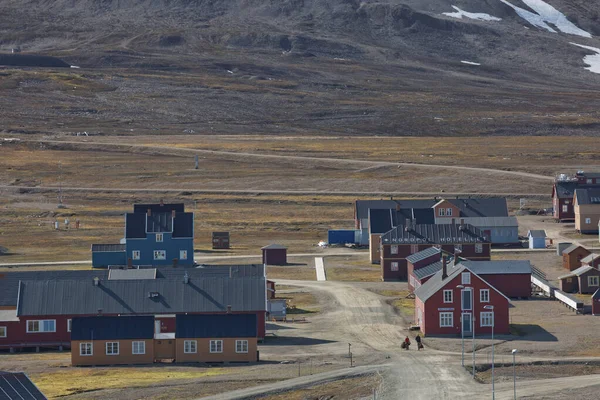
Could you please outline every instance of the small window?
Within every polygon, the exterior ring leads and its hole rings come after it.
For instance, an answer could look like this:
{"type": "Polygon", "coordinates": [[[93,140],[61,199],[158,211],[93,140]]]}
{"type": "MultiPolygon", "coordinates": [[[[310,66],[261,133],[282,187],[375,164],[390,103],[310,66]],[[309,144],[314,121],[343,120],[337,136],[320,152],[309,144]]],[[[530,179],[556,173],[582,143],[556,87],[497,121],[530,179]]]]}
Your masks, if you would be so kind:
{"type": "Polygon", "coordinates": [[[446,211],[446,216],[452,216],[452,208],[447,208],[446,211]]]}
{"type": "Polygon", "coordinates": [[[72,319],[68,319],[67,322],[67,332],[71,332],[72,326],[72,319]]]}
{"type": "Polygon", "coordinates": [[[7,337],[7,327],[5,326],[0,326],[0,338],[4,338],[7,337]]]}
{"type": "Polygon", "coordinates": [[[438,215],[441,216],[445,216],[446,213],[446,209],[444,208],[439,208],[438,211],[438,215]]]}
{"type": "Polygon", "coordinates": [[[588,286],[599,286],[599,277],[597,276],[589,276],[588,279],[588,286]]]}
{"type": "Polygon", "coordinates": [[[585,221],[586,224],[591,224],[591,218],[586,218],[585,221]]]}
{"type": "Polygon", "coordinates": [[[472,291],[469,289],[464,289],[461,291],[462,297],[462,301],[461,306],[463,310],[471,310],[472,308],[472,291]]]}
{"type": "Polygon", "coordinates": [[[187,354],[193,353],[197,353],[197,341],[195,340],[185,340],[184,343],[184,353],[189,353],[187,354]]]}
{"type": "Polygon", "coordinates": [[[236,353],[248,353],[248,341],[246,340],[236,340],[236,353]]]}
{"type": "Polygon", "coordinates": [[[164,250],[154,250],[154,260],[166,260],[166,251],[164,250]]]}
{"type": "Polygon", "coordinates": [[[493,313],[491,312],[481,312],[480,315],[480,327],[492,327],[493,325],[493,313]]]}
{"type": "Polygon", "coordinates": [[[390,249],[390,253],[393,254],[398,254],[398,245],[391,245],[390,249]]]}
{"type": "Polygon", "coordinates": [[[480,302],[486,302],[486,303],[490,301],[489,298],[489,289],[481,289],[480,292],[480,302]]]}
{"type": "Polygon", "coordinates": [[[440,315],[440,327],[453,327],[453,313],[451,312],[441,312],[440,315]]]}
{"type": "Polygon", "coordinates": [[[593,180],[589,178],[586,180],[587,185],[588,184],[593,184],[593,180]]]}
{"type": "Polygon", "coordinates": [[[143,341],[133,341],[132,344],[132,354],[137,355],[145,354],[145,342],[143,341]]]}
{"type": "Polygon", "coordinates": [[[89,356],[93,355],[93,344],[91,343],[88,342],[84,343],[80,343],[80,355],[83,356],[89,356]]]}
{"type": "Polygon", "coordinates": [[[187,260],[187,250],[180,250],[180,254],[179,259],[182,260],[187,260]]]}
{"type": "Polygon", "coordinates": [[[461,282],[463,285],[466,284],[470,284],[471,282],[471,276],[470,272],[463,272],[461,275],[461,282]]]}
{"type": "Polygon", "coordinates": [[[475,252],[481,254],[479,253],[483,253],[483,245],[480,243],[476,243],[475,246],[475,252]]]}
{"type": "Polygon", "coordinates": [[[221,340],[211,340],[210,343],[210,353],[222,353],[223,351],[223,341],[221,340]]]}
{"type": "Polygon", "coordinates": [[[444,290],[443,293],[444,303],[452,303],[453,301],[453,291],[451,290],[444,290]]]}
{"type": "Polygon", "coordinates": [[[40,332],[40,321],[30,320],[28,321],[27,322],[27,332],[30,333],[40,332]]]}
{"type": "Polygon", "coordinates": [[[570,204],[570,202],[571,201],[567,200],[566,199],[565,204],[569,205],[567,204],[570,204]]]}
{"type": "Polygon", "coordinates": [[[163,234],[161,233],[157,233],[156,236],[156,242],[163,242],[163,234]]]}
{"type": "Polygon", "coordinates": [[[411,247],[411,253],[414,254],[418,252],[419,252],[419,246],[416,244],[412,244],[411,247]]]}
{"type": "Polygon", "coordinates": [[[43,323],[43,331],[46,332],[56,332],[56,324],[55,320],[44,320],[43,323]]]}
{"type": "Polygon", "coordinates": [[[119,355],[119,342],[107,342],[106,345],[106,355],[119,355]]]}
{"type": "Polygon", "coordinates": [[[391,268],[390,266],[391,271],[398,271],[399,269],[399,263],[397,262],[391,262],[391,268]]]}
{"type": "Polygon", "coordinates": [[[568,278],[566,279],[567,283],[572,283],[573,281],[573,279],[572,278],[568,278]]]}
{"type": "Polygon", "coordinates": [[[568,207],[569,209],[568,205],[563,205],[562,208],[562,212],[568,212],[568,207]]]}
{"type": "Polygon", "coordinates": [[[55,320],[27,320],[27,327],[26,331],[29,333],[48,332],[56,332],[56,324],[55,320]]]}
{"type": "Polygon", "coordinates": [[[138,250],[133,250],[132,253],[132,259],[135,260],[140,260],[141,256],[141,252],[138,250]]]}

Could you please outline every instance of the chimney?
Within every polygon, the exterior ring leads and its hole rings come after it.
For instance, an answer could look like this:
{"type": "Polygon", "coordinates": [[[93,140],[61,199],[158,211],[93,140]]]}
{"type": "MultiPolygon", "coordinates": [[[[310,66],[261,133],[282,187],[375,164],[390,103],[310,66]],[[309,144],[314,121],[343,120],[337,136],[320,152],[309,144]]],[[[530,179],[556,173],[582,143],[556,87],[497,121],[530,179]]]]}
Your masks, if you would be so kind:
{"type": "Polygon", "coordinates": [[[401,209],[401,207],[399,203],[397,203],[396,206],[396,211],[400,211],[401,209]]]}
{"type": "Polygon", "coordinates": [[[460,251],[456,249],[455,248],[453,259],[453,267],[457,265],[459,261],[459,257],[460,251]]]}
{"type": "Polygon", "coordinates": [[[184,284],[188,284],[189,282],[189,276],[187,272],[187,270],[183,278],[183,282],[184,284]]]}
{"type": "Polygon", "coordinates": [[[456,220],[457,219],[453,218],[452,218],[451,222],[452,220],[452,225],[455,225],[456,224],[456,220]]]}
{"type": "Polygon", "coordinates": [[[103,309],[102,308],[98,308],[97,311],[99,317],[102,313],[103,309]]]}
{"type": "Polygon", "coordinates": [[[412,223],[411,219],[406,219],[405,222],[405,231],[409,232],[412,228],[412,223]]]}
{"type": "Polygon", "coordinates": [[[227,305],[227,314],[231,314],[232,310],[232,306],[231,305],[227,305]]]}
{"type": "Polygon", "coordinates": [[[132,258],[128,258],[127,261],[127,268],[130,269],[132,268],[132,258]]]}
{"type": "Polygon", "coordinates": [[[446,279],[448,275],[447,274],[447,257],[444,255],[442,258],[442,280],[446,279]]]}
{"type": "Polygon", "coordinates": [[[176,258],[173,259],[173,265],[172,263],[173,268],[176,268],[178,263],[178,259],[176,258]]]}
{"type": "Polygon", "coordinates": [[[176,216],[176,212],[173,208],[172,213],[172,218],[174,219],[176,216]]]}
{"type": "Polygon", "coordinates": [[[147,215],[149,218],[152,214],[151,208],[148,208],[147,211],[147,215]]]}
{"type": "Polygon", "coordinates": [[[160,202],[160,206],[163,207],[164,205],[163,199],[161,199],[160,202]]]}
{"type": "Polygon", "coordinates": [[[465,223],[465,222],[464,218],[461,218],[461,225],[464,225],[465,223]]]}
{"type": "Polygon", "coordinates": [[[99,286],[100,279],[98,277],[94,277],[93,280],[94,287],[95,286],[99,286]]]}

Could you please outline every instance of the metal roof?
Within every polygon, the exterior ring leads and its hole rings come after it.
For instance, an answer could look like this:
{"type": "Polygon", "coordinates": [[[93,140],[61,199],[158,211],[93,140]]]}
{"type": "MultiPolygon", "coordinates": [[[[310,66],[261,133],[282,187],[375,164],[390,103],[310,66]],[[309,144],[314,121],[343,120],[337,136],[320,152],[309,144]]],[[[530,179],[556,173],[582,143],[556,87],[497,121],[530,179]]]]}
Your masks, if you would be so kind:
{"type": "Polygon", "coordinates": [[[0,399],[5,400],[47,400],[47,398],[28,377],[25,373],[21,372],[16,373],[10,372],[0,371],[0,399]]]}
{"type": "Polygon", "coordinates": [[[468,224],[462,225],[448,224],[450,225],[434,224],[416,225],[411,228],[401,225],[382,235],[381,240],[382,244],[452,244],[489,243],[489,240],[485,239],[481,231],[473,226],[468,224]]]}
{"type": "Polygon", "coordinates": [[[555,182],[554,186],[556,194],[558,198],[569,198],[569,199],[573,198],[574,194],[575,191],[578,186],[578,182],[555,182]]]}
{"type": "Polygon", "coordinates": [[[195,315],[192,314],[188,315],[176,315],[176,323],[175,338],[248,338],[257,336],[257,316],[254,314],[239,314],[195,315]]]}
{"type": "Polygon", "coordinates": [[[156,279],[157,272],[156,268],[150,268],[146,269],[109,269],[108,280],[125,280],[148,279],[156,279]]]}
{"type": "MultiPolygon", "coordinates": [[[[512,216],[507,216],[505,217],[468,217],[462,218],[466,224],[470,224],[478,228],[495,227],[518,227],[518,222],[516,217],[512,216]]],[[[452,219],[446,218],[439,218],[437,222],[439,224],[451,224],[453,223],[452,219]]],[[[454,223],[460,222],[460,220],[454,219],[454,223]]]]}
{"type": "Polygon", "coordinates": [[[441,249],[435,247],[431,247],[413,254],[407,257],[406,256],[406,260],[413,264],[420,261],[432,256],[441,254],[441,249]]]}
{"type": "Polygon", "coordinates": [[[368,209],[369,219],[369,227],[371,233],[384,233],[399,225],[404,224],[408,218],[408,220],[415,220],[417,224],[431,224],[435,223],[434,211],[430,208],[422,209],[410,208],[401,210],[391,209],[368,209]]]}
{"type": "Polygon", "coordinates": [[[94,252],[123,252],[127,249],[125,244],[92,244],[91,247],[91,251],[94,252]]]}
{"type": "Polygon", "coordinates": [[[529,230],[527,235],[528,237],[539,238],[546,238],[547,236],[545,230],[529,230]]]}
{"type": "Polygon", "coordinates": [[[131,339],[154,339],[154,316],[97,316],[95,317],[77,317],[72,319],[71,340],[112,340],[120,339],[124,340],[131,339]]]}
{"type": "MultiPolygon", "coordinates": [[[[588,265],[584,265],[574,270],[567,274],[558,277],[559,280],[567,278],[576,276],[578,277],[590,271],[591,270],[597,271],[596,269],[588,265]]],[[[600,275],[600,271],[598,271],[599,273],[600,275]]]]}
{"type": "Polygon", "coordinates": [[[577,244],[573,244],[563,250],[562,254],[569,254],[578,248],[580,248],[580,247],[587,251],[589,251],[582,246],[577,244]]]}
{"type": "Polygon", "coordinates": [[[577,204],[582,205],[586,205],[595,204],[600,205],[600,188],[589,188],[581,189],[577,188],[575,192],[575,196],[577,201],[577,204]]]}
{"type": "Polygon", "coordinates": [[[531,265],[529,260],[504,260],[482,261],[477,261],[463,260],[459,263],[466,266],[469,270],[478,275],[495,274],[531,274],[532,270],[531,265]]]}
{"type": "Polygon", "coordinates": [[[173,203],[163,204],[157,203],[159,204],[135,204],[133,213],[137,213],[146,214],[148,209],[150,209],[152,213],[161,212],[165,212],[170,213],[174,210],[177,212],[184,212],[184,203],[173,203]]]}
{"type": "Polygon", "coordinates": [[[153,280],[102,280],[96,287],[91,279],[86,281],[82,280],[20,281],[17,315],[94,315],[100,310],[104,314],[166,314],[193,312],[224,312],[230,304],[233,311],[266,311],[266,278],[259,277],[232,278],[220,276],[189,277],[189,282],[184,284],[184,270],[178,278],[173,277],[153,280]]]}
{"type": "Polygon", "coordinates": [[[276,244],[271,244],[266,246],[265,246],[261,248],[261,250],[268,249],[286,249],[288,248],[282,245],[276,244]]]}
{"type": "Polygon", "coordinates": [[[586,263],[590,263],[594,261],[599,258],[600,258],[600,254],[592,253],[587,256],[581,259],[581,262],[586,263]]]}
{"type": "Polygon", "coordinates": [[[146,216],[146,233],[162,233],[169,232],[169,233],[173,231],[173,222],[172,213],[158,212],[146,216]]]}
{"type": "Polygon", "coordinates": [[[189,212],[183,213],[177,213],[174,219],[173,233],[173,237],[180,238],[194,238],[194,214],[189,212]]]}
{"type": "Polygon", "coordinates": [[[592,299],[600,299],[600,287],[599,289],[595,291],[596,292],[592,295],[592,299]]]}
{"type": "Polygon", "coordinates": [[[16,310],[15,309],[12,309],[8,310],[0,310],[0,321],[4,322],[15,321],[19,321],[19,319],[16,314],[16,310]]]}
{"type": "Polygon", "coordinates": [[[146,214],[140,213],[127,213],[125,219],[125,236],[127,239],[146,238],[146,214]]]}
{"type": "MultiPolygon", "coordinates": [[[[414,270],[413,273],[419,280],[421,280],[429,276],[433,275],[442,269],[443,264],[442,261],[437,261],[435,262],[420,268],[414,270]]],[[[447,265],[451,265],[450,262],[449,263],[447,259],[447,265]]]]}

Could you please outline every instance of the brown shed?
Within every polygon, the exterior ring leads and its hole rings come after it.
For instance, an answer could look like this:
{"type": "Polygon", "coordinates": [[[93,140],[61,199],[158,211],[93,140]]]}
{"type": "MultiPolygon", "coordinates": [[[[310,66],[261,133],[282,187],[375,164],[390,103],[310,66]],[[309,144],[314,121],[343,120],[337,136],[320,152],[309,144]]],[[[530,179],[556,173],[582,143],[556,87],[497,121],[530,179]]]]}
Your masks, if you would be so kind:
{"type": "Polygon", "coordinates": [[[575,292],[583,294],[588,294],[593,293],[600,287],[600,271],[592,267],[585,265],[565,275],[558,277],[561,290],[565,292],[575,292]]]}
{"type": "Polygon", "coordinates": [[[263,264],[268,265],[287,265],[287,247],[277,244],[271,244],[262,248],[262,260],[263,264]]]}
{"type": "Polygon", "coordinates": [[[574,271],[582,266],[581,260],[587,256],[591,254],[591,252],[582,246],[574,244],[569,247],[563,251],[563,267],[570,271],[574,271]]]}
{"type": "Polygon", "coordinates": [[[229,249],[230,247],[230,233],[228,232],[212,232],[212,248],[215,249],[229,249]]]}
{"type": "Polygon", "coordinates": [[[600,289],[599,289],[593,294],[592,299],[592,314],[595,315],[600,315],[600,289]]]}

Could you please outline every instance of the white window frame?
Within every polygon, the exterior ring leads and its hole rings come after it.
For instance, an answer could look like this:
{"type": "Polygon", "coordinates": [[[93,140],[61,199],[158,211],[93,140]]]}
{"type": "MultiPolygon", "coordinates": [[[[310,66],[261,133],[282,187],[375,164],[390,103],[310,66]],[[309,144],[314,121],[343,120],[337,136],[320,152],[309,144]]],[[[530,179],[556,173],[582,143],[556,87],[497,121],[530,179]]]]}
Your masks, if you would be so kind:
{"type": "Polygon", "coordinates": [[[439,324],[440,328],[445,327],[453,327],[453,312],[440,312],[439,315],[439,324]]]}
{"type": "Polygon", "coordinates": [[[179,259],[182,260],[187,260],[187,250],[180,250],[179,253],[179,259]]]}
{"type": "Polygon", "coordinates": [[[248,340],[236,340],[235,345],[236,353],[248,353],[248,340]]]}
{"type": "Polygon", "coordinates": [[[156,260],[166,260],[166,250],[154,250],[153,255],[153,259],[156,260]]]}
{"type": "Polygon", "coordinates": [[[145,349],[145,341],[133,341],[132,344],[132,354],[135,355],[141,355],[146,354],[145,349]]]}
{"type": "Polygon", "coordinates": [[[56,320],[27,320],[26,332],[29,333],[51,333],[56,332],[56,320]],[[48,322],[52,322],[53,326],[53,330],[47,330],[45,326],[48,322]],[[30,329],[30,323],[36,324],[37,322],[37,330],[35,329],[30,329]]]}
{"type": "Polygon", "coordinates": [[[564,204],[562,207],[562,212],[568,212],[568,205],[564,204]]]}
{"type": "Polygon", "coordinates": [[[79,348],[80,356],[92,356],[93,354],[93,343],[91,342],[81,342],[79,348]],[[87,351],[87,350],[89,350],[89,355],[87,351]],[[84,350],[85,348],[85,352],[84,350]]]}
{"type": "Polygon", "coordinates": [[[600,278],[597,276],[588,276],[588,286],[599,286],[600,282],[600,278]]]}
{"type": "Polygon", "coordinates": [[[197,353],[197,341],[195,340],[185,340],[184,343],[184,353],[189,354],[193,354],[197,353]]]}
{"type": "Polygon", "coordinates": [[[67,322],[67,332],[71,332],[72,328],[72,319],[68,319],[67,322]]]}
{"type": "Polygon", "coordinates": [[[452,216],[453,212],[452,213],[452,208],[447,208],[446,211],[446,216],[452,216]]]}
{"type": "Polygon", "coordinates": [[[475,253],[481,254],[482,252],[483,254],[483,244],[479,243],[476,243],[475,246],[475,253]]]}
{"type": "Polygon", "coordinates": [[[443,302],[446,303],[453,303],[453,290],[443,290],[443,302]],[[449,294],[449,300],[448,298],[447,294],[448,296],[449,294]]]}
{"type": "Polygon", "coordinates": [[[586,181],[587,184],[591,184],[593,183],[593,179],[589,178],[587,178],[586,181]]]}
{"type": "Polygon", "coordinates": [[[210,348],[210,353],[223,353],[223,340],[210,340],[209,346],[210,348]]]}
{"type": "Polygon", "coordinates": [[[6,338],[7,336],[7,326],[0,326],[0,338],[6,338]]]}
{"type": "Polygon", "coordinates": [[[132,250],[132,260],[140,260],[141,258],[141,251],[139,250],[132,250]]]}
{"type": "Polygon", "coordinates": [[[445,211],[446,213],[446,209],[442,207],[438,209],[438,216],[446,216],[445,211]]]}
{"type": "Polygon", "coordinates": [[[494,325],[494,312],[481,312],[480,315],[480,327],[493,327],[494,325]]]}
{"type": "Polygon", "coordinates": [[[461,275],[461,284],[465,285],[466,284],[471,284],[471,273],[469,272],[462,272],[461,275]]]}
{"type": "Polygon", "coordinates": [[[490,301],[490,290],[488,289],[480,289],[480,302],[485,303],[489,303],[490,301]]]}
{"type": "Polygon", "coordinates": [[[155,238],[155,242],[159,243],[163,242],[164,238],[163,233],[156,233],[155,238]]]}
{"type": "Polygon", "coordinates": [[[390,248],[390,254],[398,254],[399,248],[399,246],[397,245],[391,245],[390,248]]]}
{"type": "Polygon", "coordinates": [[[392,261],[390,264],[390,270],[394,272],[400,271],[399,270],[399,262],[395,261],[392,261]]]}
{"type": "Polygon", "coordinates": [[[585,220],[585,224],[591,224],[591,218],[586,218],[585,220]]]}
{"type": "Polygon", "coordinates": [[[418,252],[419,252],[419,248],[418,244],[411,244],[411,253],[414,254],[418,252]]]}
{"type": "Polygon", "coordinates": [[[115,356],[120,354],[120,343],[118,342],[106,342],[105,347],[105,352],[107,356],[115,356]],[[109,353],[109,349],[110,347],[110,351],[109,353]],[[115,351],[116,348],[116,353],[115,351]]]}

